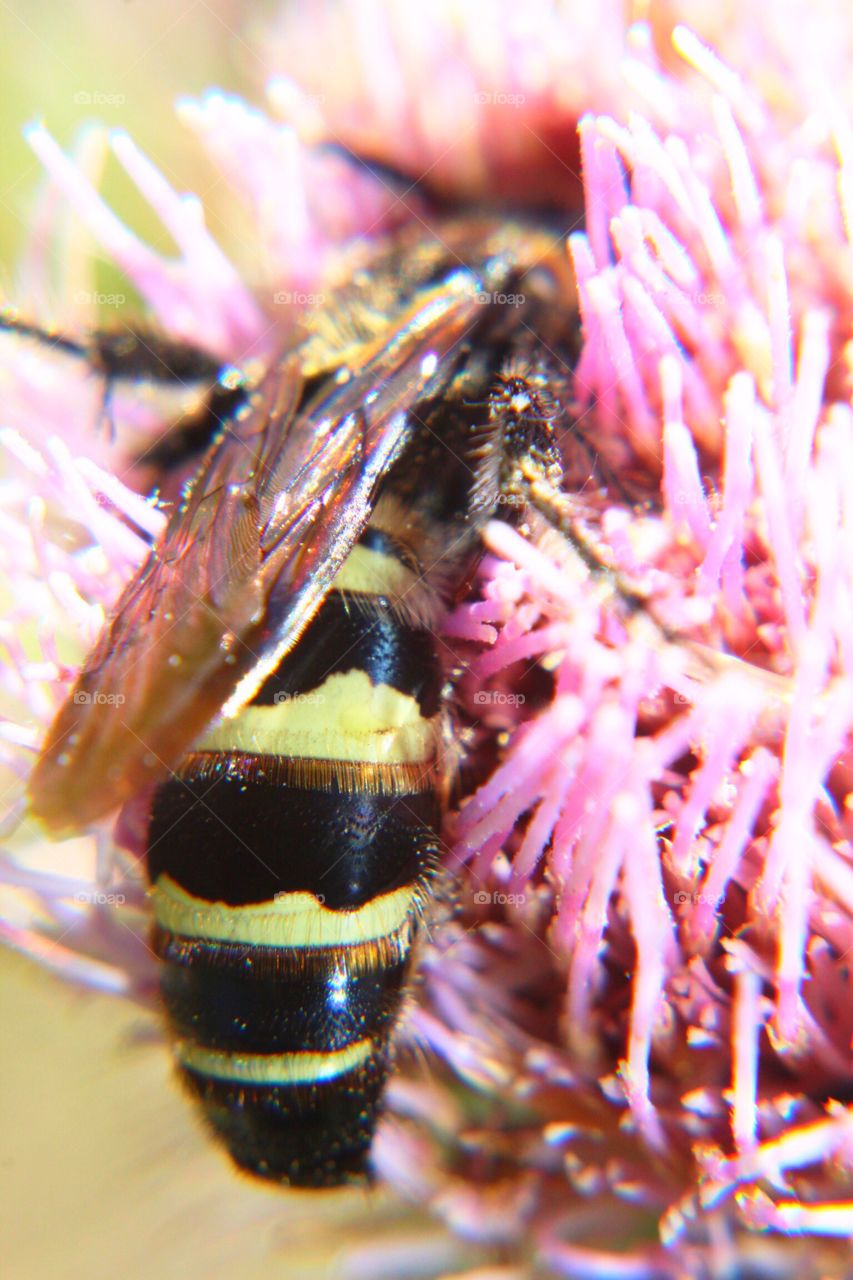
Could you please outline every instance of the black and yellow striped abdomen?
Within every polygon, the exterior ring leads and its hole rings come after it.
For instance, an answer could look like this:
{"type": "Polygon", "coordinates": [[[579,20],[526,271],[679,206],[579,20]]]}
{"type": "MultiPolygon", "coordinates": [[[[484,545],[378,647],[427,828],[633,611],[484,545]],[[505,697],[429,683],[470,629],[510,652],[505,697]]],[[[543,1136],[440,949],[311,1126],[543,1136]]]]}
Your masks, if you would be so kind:
{"type": "Polygon", "coordinates": [[[398,1012],[426,882],[435,863],[440,812],[436,784],[441,674],[416,565],[407,549],[377,528],[368,528],[299,643],[238,715],[212,729],[153,799],[147,861],[153,889],[156,951],[162,960],[161,986],[182,1075],[239,1164],[255,1173],[304,1185],[334,1185],[362,1171],[374,1129],[393,1025],[398,1012]]]}

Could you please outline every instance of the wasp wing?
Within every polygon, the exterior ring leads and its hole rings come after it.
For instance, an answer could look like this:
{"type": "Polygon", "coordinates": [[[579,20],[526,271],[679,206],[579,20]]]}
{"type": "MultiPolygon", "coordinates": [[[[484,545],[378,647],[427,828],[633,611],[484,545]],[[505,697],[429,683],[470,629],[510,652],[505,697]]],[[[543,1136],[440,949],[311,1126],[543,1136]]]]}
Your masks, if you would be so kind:
{"type": "Polygon", "coordinates": [[[408,441],[412,429],[411,406],[434,389],[443,362],[476,314],[477,281],[462,269],[434,288],[421,291],[407,314],[336,377],[330,375],[312,401],[302,405],[302,378],[298,352],[270,371],[246,407],[209,454],[144,565],[128,587],[53,724],[29,784],[32,812],[54,831],[80,829],[174,769],[186,749],[223,707],[232,714],[290,649],[314,613],[368,519],[378,482],[408,441]]]}

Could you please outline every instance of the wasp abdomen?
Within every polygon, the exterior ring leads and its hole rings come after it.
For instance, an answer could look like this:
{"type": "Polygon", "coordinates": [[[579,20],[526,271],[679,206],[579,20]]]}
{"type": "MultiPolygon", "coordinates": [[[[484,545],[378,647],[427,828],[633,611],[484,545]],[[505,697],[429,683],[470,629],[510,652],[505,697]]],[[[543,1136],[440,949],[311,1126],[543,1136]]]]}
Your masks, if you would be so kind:
{"type": "Polygon", "coordinates": [[[207,733],[173,779],[159,788],[152,804],[147,865],[154,889],[155,945],[163,963],[161,984],[181,1072],[239,1165],[255,1173],[304,1185],[334,1185],[362,1171],[373,1132],[387,1058],[427,879],[436,859],[440,813],[436,784],[441,672],[432,635],[421,623],[424,610],[417,563],[405,544],[370,526],[352,553],[301,640],[238,715],[207,733]]]}

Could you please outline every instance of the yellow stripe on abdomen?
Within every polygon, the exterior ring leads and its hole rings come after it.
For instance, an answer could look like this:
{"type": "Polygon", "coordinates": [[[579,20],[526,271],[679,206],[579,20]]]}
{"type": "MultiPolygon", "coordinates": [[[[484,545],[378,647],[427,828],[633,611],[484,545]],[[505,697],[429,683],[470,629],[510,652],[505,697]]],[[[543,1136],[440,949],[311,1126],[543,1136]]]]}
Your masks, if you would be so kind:
{"type": "Polygon", "coordinates": [[[417,575],[397,558],[384,552],[356,544],[345,561],[334,580],[333,589],[367,595],[388,597],[392,601],[402,598],[414,589],[419,580],[417,575]]]}
{"type": "Polygon", "coordinates": [[[152,890],[154,916],[158,926],[172,934],[212,942],[282,948],[313,948],[351,946],[404,933],[407,940],[418,908],[419,886],[413,883],[371,899],[356,910],[330,910],[323,905],[315,894],[306,892],[281,893],[272,900],[255,904],[236,906],[207,901],[185,891],[167,874],[161,874],[152,890]]]}
{"type": "Polygon", "coordinates": [[[357,669],[332,675],[310,693],[284,696],[272,706],[247,705],[233,718],[219,723],[196,743],[196,751],[241,752],[296,757],[355,761],[371,764],[423,764],[435,758],[439,729],[436,718],[424,719],[417,699],[385,684],[374,685],[364,671],[357,669]]]}
{"type": "Polygon", "coordinates": [[[203,1048],[189,1041],[176,1042],[175,1049],[178,1060],[183,1067],[205,1077],[245,1086],[290,1086],[332,1080],[351,1071],[366,1062],[374,1050],[372,1041],[366,1038],[341,1050],[329,1052],[299,1052],[279,1054],[240,1054],[203,1048]]]}

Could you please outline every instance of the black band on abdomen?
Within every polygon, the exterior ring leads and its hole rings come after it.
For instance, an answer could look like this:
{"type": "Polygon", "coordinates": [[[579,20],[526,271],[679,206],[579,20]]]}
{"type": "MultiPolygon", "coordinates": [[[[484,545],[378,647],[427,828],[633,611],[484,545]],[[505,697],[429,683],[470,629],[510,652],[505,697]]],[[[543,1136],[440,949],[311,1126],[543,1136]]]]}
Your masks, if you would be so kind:
{"type": "Polygon", "coordinates": [[[362,1174],[375,1127],[375,1119],[387,1068],[383,1054],[374,1054],[350,1071],[312,1085],[245,1087],[184,1068],[181,1075],[193,1095],[201,1102],[209,1123],[228,1147],[235,1163],[257,1175],[308,1187],[336,1186],[362,1174]]]}
{"type": "Polygon", "coordinates": [[[166,960],[160,984],[172,1029],[177,1037],[191,1039],[200,1046],[238,1053],[277,1054],[288,1052],[331,1052],[359,1042],[368,1030],[374,1039],[385,1039],[400,1002],[406,961],[364,972],[352,972],[345,962],[317,965],[310,977],[294,966],[283,966],[276,976],[262,976],[254,971],[255,954],[244,948],[243,958],[228,965],[183,965],[166,960]]]}
{"type": "Polygon", "coordinates": [[[185,777],[164,783],[154,798],[149,833],[148,873],[153,883],[164,872],[192,895],[235,905],[268,901],[280,893],[303,891],[319,895],[329,909],[354,909],[380,894],[421,879],[437,856],[438,801],[431,791],[397,796],[364,793],[340,794],[296,787],[286,787],[229,773],[212,784],[185,777]]]}
{"type": "Polygon", "coordinates": [[[252,698],[252,705],[269,706],[289,697],[303,695],[321,686],[328,676],[353,670],[365,671],[374,686],[384,684],[416,699],[424,718],[432,718],[439,710],[442,682],[442,673],[435,654],[435,639],[428,631],[409,625],[392,609],[372,596],[359,597],[333,590],[328,595],[296,648],[266,680],[252,698]]]}

